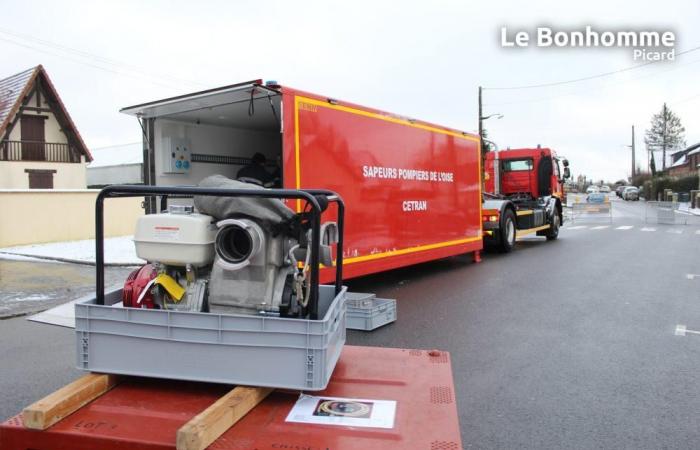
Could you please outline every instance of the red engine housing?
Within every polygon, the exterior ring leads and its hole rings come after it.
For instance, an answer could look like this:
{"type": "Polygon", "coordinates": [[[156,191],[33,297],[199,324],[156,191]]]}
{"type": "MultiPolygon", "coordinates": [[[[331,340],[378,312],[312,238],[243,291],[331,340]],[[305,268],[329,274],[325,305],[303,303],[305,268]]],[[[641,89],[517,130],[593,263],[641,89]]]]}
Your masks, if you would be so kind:
{"type": "Polygon", "coordinates": [[[145,292],[139,303],[139,298],[144,290],[148,287],[149,283],[157,276],[157,269],[151,264],[147,264],[135,270],[130,274],[125,282],[122,294],[122,300],[124,307],[145,308],[152,309],[157,307],[150,292],[145,292]]]}

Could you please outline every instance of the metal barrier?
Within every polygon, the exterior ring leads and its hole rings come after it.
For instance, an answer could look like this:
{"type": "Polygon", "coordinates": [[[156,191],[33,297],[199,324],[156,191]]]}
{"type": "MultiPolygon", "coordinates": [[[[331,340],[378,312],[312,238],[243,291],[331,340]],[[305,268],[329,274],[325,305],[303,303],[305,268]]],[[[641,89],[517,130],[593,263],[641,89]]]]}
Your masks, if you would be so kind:
{"type": "Polygon", "coordinates": [[[571,205],[571,209],[570,218],[572,223],[579,221],[587,221],[592,220],[603,221],[611,223],[613,218],[612,213],[612,204],[608,201],[603,203],[575,203],[571,205]]]}
{"type": "Polygon", "coordinates": [[[647,201],[645,209],[645,223],[651,223],[673,225],[700,225],[700,216],[696,215],[689,211],[688,205],[683,203],[668,201],[647,201]]]}

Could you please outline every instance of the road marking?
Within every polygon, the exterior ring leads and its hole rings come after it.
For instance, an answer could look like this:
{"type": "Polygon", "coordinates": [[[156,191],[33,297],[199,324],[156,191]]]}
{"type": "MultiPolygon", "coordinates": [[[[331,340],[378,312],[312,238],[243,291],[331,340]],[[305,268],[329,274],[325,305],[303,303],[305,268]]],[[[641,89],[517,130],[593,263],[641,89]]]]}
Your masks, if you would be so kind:
{"type": "Polygon", "coordinates": [[[649,232],[653,232],[657,230],[656,229],[651,227],[645,227],[641,228],[641,231],[649,232]]]}
{"type": "Polygon", "coordinates": [[[695,334],[700,335],[700,331],[690,330],[684,325],[683,325],[678,324],[676,328],[674,334],[677,336],[684,336],[687,334],[695,334]]]}
{"type": "Polygon", "coordinates": [[[566,228],[572,230],[577,229],[583,229],[588,227],[585,225],[579,225],[577,226],[571,226],[566,228]]]}
{"type": "Polygon", "coordinates": [[[599,225],[601,226],[596,226],[591,228],[592,230],[596,230],[605,229],[609,227],[609,225],[599,225]]]}
{"type": "Polygon", "coordinates": [[[678,234],[682,234],[683,232],[683,230],[681,229],[669,229],[668,228],[667,233],[678,234]]]}
{"type": "Polygon", "coordinates": [[[696,230],[695,233],[695,234],[699,234],[700,236],[700,230],[696,230]]]}
{"type": "Polygon", "coordinates": [[[619,230],[628,230],[633,228],[635,226],[620,226],[615,229],[619,230]]]}
{"type": "Polygon", "coordinates": [[[700,280],[700,274],[688,274],[686,275],[687,279],[692,280],[696,278],[699,278],[700,280]]]}

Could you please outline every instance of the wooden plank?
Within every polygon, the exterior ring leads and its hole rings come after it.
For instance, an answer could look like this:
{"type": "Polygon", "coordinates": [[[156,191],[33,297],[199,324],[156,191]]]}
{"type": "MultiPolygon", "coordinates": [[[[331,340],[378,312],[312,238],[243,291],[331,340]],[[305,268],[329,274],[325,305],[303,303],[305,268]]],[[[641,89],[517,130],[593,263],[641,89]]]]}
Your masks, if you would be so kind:
{"type": "Polygon", "coordinates": [[[270,388],[237,386],[232,390],[180,428],[177,433],[176,446],[177,450],[203,450],[212,443],[227,430],[242,418],[252,409],[269,395],[274,390],[270,388]]]}
{"type": "Polygon", "coordinates": [[[112,375],[90,373],[74,381],[24,409],[22,415],[24,424],[28,429],[44,430],[108,391],[118,383],[118,376],[112,375]]]}

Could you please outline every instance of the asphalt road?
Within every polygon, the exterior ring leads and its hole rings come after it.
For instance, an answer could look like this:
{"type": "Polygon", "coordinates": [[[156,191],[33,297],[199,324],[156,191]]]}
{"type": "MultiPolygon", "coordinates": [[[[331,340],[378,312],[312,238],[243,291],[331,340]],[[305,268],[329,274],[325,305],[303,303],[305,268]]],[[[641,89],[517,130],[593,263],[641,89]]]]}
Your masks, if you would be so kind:
{"type": "MultiPolygon", "coordinates": [[[[348,344],[447,350],[451,355],[464,448],[586,449],[591,448],[695,448],[700,439],[696,409],[700,398],[700,334],[675,335],[678,324],[700,332],[700,226],[676,226],[649,224],[643,222],[643,203],[614,202],[612,223],[599,219],[579,220],[563,227],[558,241],[547,242],[541,237],[520,241],[511,255],[487,254],[479,265],[467,257],[452,258],[350,281],[350,289],[399,299],[398,322],[370,333],[348,332],[348,344]]],[[[73,331],[29,322],[17,317],[0,323],[0,416],[8,416],[79,375],[73,367],[73,331]]]]}
{"type": "MultiPolygon", "coordinates": [[[[0,259],[0,319],[44,310],[68,301],[76,299],[94,292],[95,280],[95,267],[90,265],[84,265],[34,261],[0,259]]],[[[122,267],[105,267],[105,286],[120,285],[134,268],[122,267]]]]}

